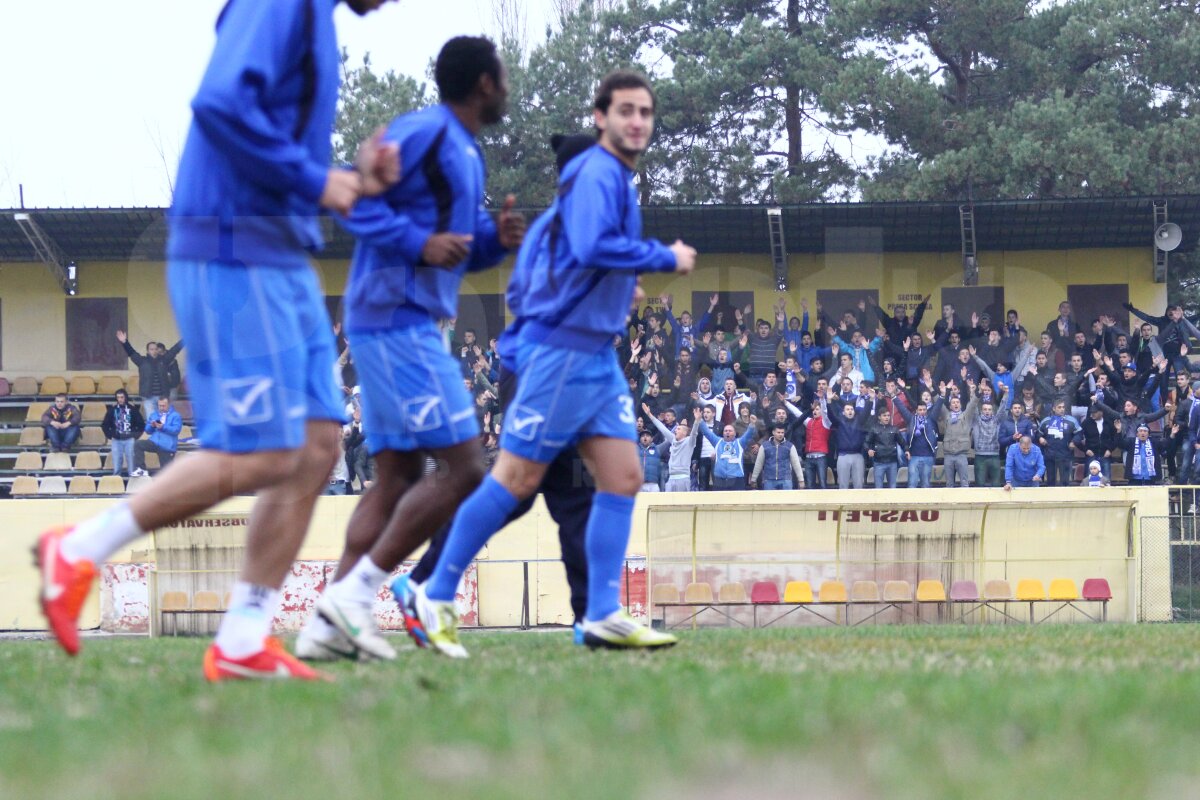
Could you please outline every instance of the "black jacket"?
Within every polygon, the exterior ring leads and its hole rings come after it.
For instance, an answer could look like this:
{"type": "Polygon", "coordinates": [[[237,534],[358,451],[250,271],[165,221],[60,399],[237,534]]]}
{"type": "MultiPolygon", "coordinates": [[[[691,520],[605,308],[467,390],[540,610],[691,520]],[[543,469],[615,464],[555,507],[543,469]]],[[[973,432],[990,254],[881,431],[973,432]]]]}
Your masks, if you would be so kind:
{"type": "Polygon", "coordinates": [[[138,439],[145,427],[145,422],[139,407],[131,402],[126,405],[130,412],[130,424],[129,431],[124,433],[118,433],[116,421],[116,405],[109,406],[101,425],[102,430],[107,438],[111,440],[119,440],[138,439]]]}
{"type": "MultiPolygon", "coordinates": [[[[126,341],[122,343],[124,348],[130,359],[139,368],[139,393],[141,397],[166,396],[172,387],[169,371],[177,356],[184,346],[181,339],[161,357],[152,357],[139,353],[126,341]]],[[[177,365],[174,370],[178,373],[177,365]]]]}

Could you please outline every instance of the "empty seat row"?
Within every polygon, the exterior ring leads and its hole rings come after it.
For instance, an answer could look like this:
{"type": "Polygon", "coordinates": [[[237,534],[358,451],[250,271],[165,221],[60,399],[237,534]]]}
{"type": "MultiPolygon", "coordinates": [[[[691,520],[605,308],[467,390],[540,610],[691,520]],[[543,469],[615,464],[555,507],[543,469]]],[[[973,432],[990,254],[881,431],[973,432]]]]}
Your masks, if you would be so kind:
{"type": "Polygon", "coordinates": [[[210,612],[221,611],[228,607],[230,593],[225,594],[224,601],[217,592],[209,591],[197,591],[190,601],[187,592],[177,591],[167,591],[162,594],[160,602],[160,611],[169,613],[188,612],[210,612]]]}
{"type": "Polygon", "coordinates": [[[118,389],[124,389],[134,396],[138,393],[138,375],[132,375],[128,379],[114,375],[108,375],[97,378],[86,376],[76,376],[70,379],[59,376],[48,376],[40,381],[31,377],[19,377],[11,380],[0,376],[0,397],[12,395],[21,396],[52,396],[62,393],[79,396],[86,395],[113,395],[118,389]]]}
{"type": "Polygon", "coordinates": [[[67,495],[117,495],[132,493],[149,484],[151,479],[147,477],[132,478],[127,482],[119,475],[105,475],[98,480],[88,475],[71,477],[69,481],[62,476],[48,476],[40,478],[32,476],[19,476],[14,479],[10,491],[12,497],[67,495]]]}
{"type": "MultiPolygon", "coordinates": [[[[103,447],[110,442],[98,426],[85,426],[80,428],[80,436],[76,443],[80,447],[103,447]]],[[[45,439],[44,429],[39,426],[30,426],[22,429],[18,445],[23,448],[37,448],[43,446],[45,439]]],[[[190,425],[182,425],[178,439],[185,441],[193,437],[193,431],[190,425]]]]}
{"type": "Polygon", "coordinates": [[[906,580],[885,581],[882,588],[875,581],[854,581],[848,591],[843,581],[824,581],[815,596],[809,581],[787,581],[781,598],[776,582],[756,581],[751,588],[748,601],[744,585],[738,581],[722,584],[714,599],[713,586],[706,582],[689,582],[681,596],[677,585],[664,583],[653,585],[651,603],[664,608],[675,605],[711,606],[745,604],[758,605],[799,605],[822,604],[836,605],[873,604],[886,606],[904,603],[939,604],[974,604],[970,611],[996,603],[1023,602],[1030,603],[1029,620],[1033,621],[1033,604],[1041,602],[1067,604],[1077,601],[1102,602],[1102,616],[1106,618],[1107,602],[1112,599],[1111,588],[1105,578],[1085,579],[1081,592],[1071,578],[1052,579],[1048,591],[1040,579],[1019,580],[1015,593],[1007,580],[991,580],[986,583],[982,595],[973,581],[954,581],[948,594],[940,580],[920,580],[914,593],[912,585],[906,580]]]}
{"type": "MultiPolygon", "coordinates": [[[[100,451],[82,451],[75,455],[73,462],[71,453],[57,452],[48,454],[44,457],[38,452],[25,451],[18,454],[13,467],[14,472],[88,472],[111,471],[113,467],[113,458],[111,453],[105,453],[102,462],[100,451]]],[[[156,469],[161,466],[159,455],[153,452],[145,453],[146,468],[156,469]]]]}

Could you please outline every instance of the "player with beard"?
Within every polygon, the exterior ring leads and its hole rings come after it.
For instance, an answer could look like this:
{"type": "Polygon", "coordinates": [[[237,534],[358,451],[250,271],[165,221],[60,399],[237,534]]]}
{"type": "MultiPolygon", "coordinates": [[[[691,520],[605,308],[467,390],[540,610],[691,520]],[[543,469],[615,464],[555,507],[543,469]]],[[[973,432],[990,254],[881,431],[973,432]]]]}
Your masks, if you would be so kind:
{"type": "Polygon", "coordinates": [[[696,251],[679,241],[670,246],[642,238],[634,170],[653,133],[656,101],[647,79],[636,73],[619,71],[602,80],[594,105],[594,120],[600,135],[598,144],[573,160],[562,173],[556,201],[532,226],[516,262],[513,280],[528,286],[522,308],[514,362],[521,381],[504,423],[500,454],[492,471],[456,514],[446,546],[428,582],[413,593],[413,609],[422,626],[413,637],[454,658],[468,655],[458,639],[458,620],[453,601],[462,573],[517,505],[536,491],[550,462],[574,440],[597,485],[587,527],[588,597],[583,632],[585,643],[595,647],[652,648],[675,644],[675,637],[639,625],[619,605],[618,588],[630,532],[634,498],[643,481],[636,451],[633,401],[611,343],[625,322],[639,272],[691,272],[696,251]]]}
{"type": "Polygon", "coordinates": [[[399,145],[403,173],[398,183],[382,196],[359,203],[345,225],[358,239],[346,295],[347,327],[356,355],[368,449],[376,460],[376,480],[356,507],[348,525],[345,547],[335,580],[317,602],[316,613],[298,639],[297,654],[304,658],[370,657],[393,660],[396,652],[377,632],[372,606],[381,584],[399,564],[443,525],[478,485],[485,472],[473,399],[464,387],[458,360],[447,351],[437,320],[456,317],[460,284],[464,274],[490,268],[521,243],[525,219],[511,210],[516,199],[509,194],[495,222],[484,210],[486,169],[474,137],[503,118],[508,94],[507,73],[492,41],[479,37],[457,37],[446,43],[436,59],[434,74],[442,104],[401,116],[392,122],[382,140],[399,145]],[[424,474],[426,455],[437,461],[438,470],[424,474]]]}

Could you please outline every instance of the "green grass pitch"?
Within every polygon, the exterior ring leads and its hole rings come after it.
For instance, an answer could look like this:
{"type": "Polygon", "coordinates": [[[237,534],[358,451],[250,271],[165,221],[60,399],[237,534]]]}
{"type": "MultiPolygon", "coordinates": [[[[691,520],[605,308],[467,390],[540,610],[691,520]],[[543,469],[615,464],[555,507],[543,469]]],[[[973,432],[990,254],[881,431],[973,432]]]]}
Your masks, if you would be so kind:
{"type": "Polygon", "coordinates": [[[79,659],[67,659],[46,641],[0,640],[0,798],[176,798],[598,798],[1059,798],[1193,797],[1200,775],[1200,626],[1107,626],[890,627],[685,632],[680,647],[659,654],[590,652],[569,645],[570,633],[489,633],[464,636],[473,658],[461,663],[406,649],[396,664],[337,664],[335,684],[205,684],[199,676],[204,640],[103,639],[87,641],[79,659]]]}

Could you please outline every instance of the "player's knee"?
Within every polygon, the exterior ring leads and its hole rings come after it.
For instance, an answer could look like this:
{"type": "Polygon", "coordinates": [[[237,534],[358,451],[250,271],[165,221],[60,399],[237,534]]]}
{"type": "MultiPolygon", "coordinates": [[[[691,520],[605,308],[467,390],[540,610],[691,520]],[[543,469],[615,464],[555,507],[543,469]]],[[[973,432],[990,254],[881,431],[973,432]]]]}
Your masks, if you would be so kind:
{"type": "Polygon", "coordinates": [[[465,459],[463,463],[456,465],[454,470],[456,483],[459,488],[461,495],[465,497],[477,488],[483,480],[487,473],[486,467],[482,458],[465,459]]]}
{"type": "Polygon", "coordinates": [[[630,468],[612,471],[604,476],[603,480],[597,479],[597,487],[599,491],[629,497],[635,496],[643,483],[643,476],[640,467],[635,464],[630,468]]]}

